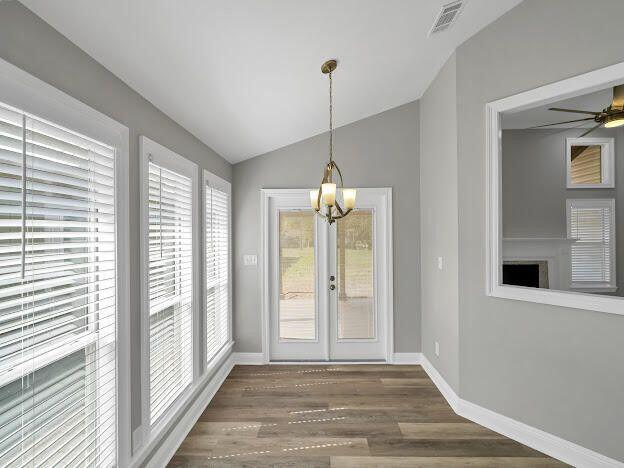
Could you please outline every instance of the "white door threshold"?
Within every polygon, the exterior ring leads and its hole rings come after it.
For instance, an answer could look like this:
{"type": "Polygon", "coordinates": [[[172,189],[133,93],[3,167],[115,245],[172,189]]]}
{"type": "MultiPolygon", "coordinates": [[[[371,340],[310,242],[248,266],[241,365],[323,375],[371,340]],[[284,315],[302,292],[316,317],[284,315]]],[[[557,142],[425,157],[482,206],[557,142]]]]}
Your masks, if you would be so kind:
{"type": "Polygon", "coordinates": [[[292,365],[296,364],[307,365],[319,365],[338,364],[342,365],[351,364],[372,364],[417,365],[421,363],[421,353],[395,353],[391,356],[391,360],[386,360],[382,359],[376,360],[322,360],[270,360],[261,353],[235,352],[235,363],[239,365],[292,365]]]}

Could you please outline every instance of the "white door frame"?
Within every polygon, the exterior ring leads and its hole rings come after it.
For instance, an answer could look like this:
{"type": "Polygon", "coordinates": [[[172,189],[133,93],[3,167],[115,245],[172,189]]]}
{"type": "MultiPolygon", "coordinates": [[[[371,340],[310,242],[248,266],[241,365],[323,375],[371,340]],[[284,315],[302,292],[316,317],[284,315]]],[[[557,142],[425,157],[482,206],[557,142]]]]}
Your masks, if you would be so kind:
{"type": "MultiPolygon", "coordinates": [[[[385,287],[378,291],[379,296],[379,303],[385,305],[385,362],[392,363],[394,351],[394,326],[393,279],[392,188],[358,188],[358,191],[365,191],[369,194],[383,197],[385,208],[385,216],[380,217],[377,229],[384,231],[386,238],[385,252],[378,252],[378,258],[376,262],[376,267],[382,266],[378,269],[384,272],[385,282],[380,277],[381,283],[385,283],[385,287]]],[[[269,243],[270,211],[270,202],[272,198],[301,197],[302,193],[309,198],[309,189],[261,189],[261,203],[260,212],[261,216],[260,281],[261,286],[260,291],[262,334],[262,354],[264,363],[270,363],[270,301],[271,297],[270,270],[270,247],[269,243]]]]}

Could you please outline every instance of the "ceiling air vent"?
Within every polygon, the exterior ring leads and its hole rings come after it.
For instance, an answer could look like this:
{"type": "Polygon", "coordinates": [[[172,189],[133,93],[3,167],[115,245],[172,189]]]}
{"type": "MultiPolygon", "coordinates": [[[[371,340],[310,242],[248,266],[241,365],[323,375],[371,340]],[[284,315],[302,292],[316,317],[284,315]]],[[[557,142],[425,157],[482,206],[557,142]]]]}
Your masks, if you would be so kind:
{"type": "Polygon", "coordinates": [[[459,0],[447,4],[442,7],[440,12],[436,19],[432,28],[429,35],[442,31],[446,29],[455,21],[463,7],[466,0],[459,0]]]}

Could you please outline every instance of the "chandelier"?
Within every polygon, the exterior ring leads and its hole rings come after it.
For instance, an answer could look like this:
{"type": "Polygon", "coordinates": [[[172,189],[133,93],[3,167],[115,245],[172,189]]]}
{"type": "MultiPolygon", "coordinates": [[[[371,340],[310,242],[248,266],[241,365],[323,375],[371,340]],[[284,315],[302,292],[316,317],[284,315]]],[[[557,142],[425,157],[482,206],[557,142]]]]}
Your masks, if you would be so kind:
{"type": "Polygon", "coordinates": [[[327,61],[322,65],[321,70],[323,74],[327,74],[329,78],[329,161],[325,167],[323,177],[319,189],[310,191],[310,200],[312,208],[321,216],[325,218],[330,225],[339,219],[346,217],[355,207],[356,189],[343,188],[343,177],[340,169],[333,159],[333,99],[332,76],[333,71],[337,68],[337,61],[333,59],[327,61]],[[340,197],[345,207],[342,207],[339,202],[340,197]],[[334,180],[339,181],[339,189],[334,181],[334,180]]]}

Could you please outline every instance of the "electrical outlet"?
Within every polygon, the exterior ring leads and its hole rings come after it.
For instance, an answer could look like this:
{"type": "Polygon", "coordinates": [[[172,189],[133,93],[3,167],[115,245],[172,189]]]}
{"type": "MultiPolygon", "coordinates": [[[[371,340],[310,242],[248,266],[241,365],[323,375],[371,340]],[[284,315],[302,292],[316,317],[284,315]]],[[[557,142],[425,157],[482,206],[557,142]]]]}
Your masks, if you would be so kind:
{"type": "Polygon", "coordinates": [[[437,259],[438,269],[441,270],[443,269],[443,257],[438,257],[437,259]]]}
{"type": "Polygon", "coordinates": [[[435,353],[438,358],[439,356],[439,344],[436,340],[435,342],[435,353]]]}

